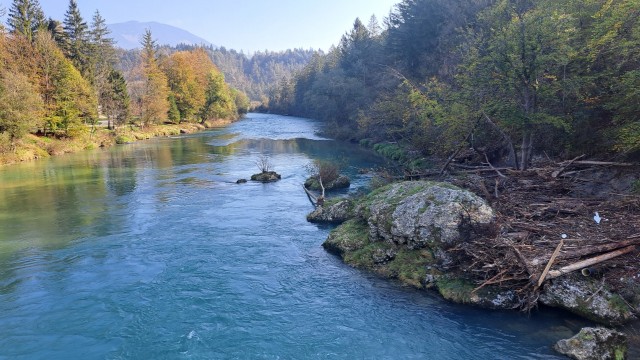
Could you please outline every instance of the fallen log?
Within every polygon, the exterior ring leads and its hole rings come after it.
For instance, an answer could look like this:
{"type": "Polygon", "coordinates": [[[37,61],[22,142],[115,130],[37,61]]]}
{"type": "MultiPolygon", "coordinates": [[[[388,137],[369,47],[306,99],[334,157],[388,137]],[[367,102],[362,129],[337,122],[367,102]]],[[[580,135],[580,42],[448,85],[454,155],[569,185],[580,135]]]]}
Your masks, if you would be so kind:
{"type": "Polygon", "coordinates": [[[303,184],[302,186],[309,199],[313,206],[314,205],[316,208],[318,205],[318,198],[311,193],[303,184]]]}
{"type": "Polygon", "coordinates": [[[636,245],[632,245],[627,247],[588,259],[571,264],[563,267],[557,270],[553,270],[549,271],[546,277],[546,280],[552,279],[574,271],[583,269],[583,268],[597,264],[614,258],[623,255],[630,253],[636,250],[636,245]]]}
{"type": "Polygon", "coordinates": [[[625,240],[625,241],[609,243],[601,245],[587,247],[572,251],[567,251],[560,255],[560,259],[577,258],[605,252],[615,250],[632,245],[640,245],[640,238],[637,239],[625,240]]]}
{"type": "Polygon", "coordinates": [[[556,178],[567,168],[576,161],[585,156],[584,154],[583,154],[571,160],[552,173],[552,178],[556,178]]]}
{"type": "Polygon", "coordinates": [[[632,166],[637,165],[632,163],[613,162],[595,161],[583,160],[581,161],[572,161],[573,164],[582,165],[607,166],[632,166]]]}
{"type": "Polygon", "coordinates": [[[551,257],[545,268],[538,281],[538,282],[537,286],[540,287],[544,281],[553,263],[560,252],[561,249],[564,244],[564,240],[561,240],[551,257]]]}
{"type": "MultiPolygon", "coordinates": [[[[496,169],[491,163],[486,153],[484,153],[485,158],[487,162],[487,163],[491,169],[495,171],[500,177],[505,178],[507,177],[498,170],[500,169],[496,169]]],[[[496,196],[497,198],[497,195],[496,196]]]]}

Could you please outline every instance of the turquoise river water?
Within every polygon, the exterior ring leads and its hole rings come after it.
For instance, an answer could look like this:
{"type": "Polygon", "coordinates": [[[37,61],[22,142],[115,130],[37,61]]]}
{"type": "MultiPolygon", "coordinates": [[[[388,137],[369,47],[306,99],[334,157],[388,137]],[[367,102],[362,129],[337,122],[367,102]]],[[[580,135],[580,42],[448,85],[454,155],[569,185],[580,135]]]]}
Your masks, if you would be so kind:
{"type": "Polygon", "coordinates": [[[447,303],[431,292],[414,290],[346,266],[320,246],[331,229],[307,223],[304,216],[313,209],[301,186],[307,175],[306,165],[314,159],[339,159],[354,180],[351,191],[364,188],[370,179],[357,168],[380,165],[381,159],[359,147],[317,137],[319,124],[310,120],[272,115],[249,114],[245,119],[222,129],[173,138],[165,138],[0,168],[0,359],[455,359],[561,359],[550,347],[556,340],[573,335],[584,322],[563,313],[547,310],[526,314],[482,310],[447,303]],[[238,185],[234,182],[258,171],[254,163],[261,154],[267,155],[283,179],[275,184],[250,183],[238,185]]]}

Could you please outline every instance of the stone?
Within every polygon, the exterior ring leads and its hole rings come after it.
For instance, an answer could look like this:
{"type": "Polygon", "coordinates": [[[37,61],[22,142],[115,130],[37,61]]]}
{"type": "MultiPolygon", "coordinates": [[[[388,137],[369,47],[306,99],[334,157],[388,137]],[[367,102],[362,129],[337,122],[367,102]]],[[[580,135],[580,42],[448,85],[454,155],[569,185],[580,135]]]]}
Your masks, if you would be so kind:
{"type": "MultiPolygon", "coordinates": [[[[345,262],[353,266],[373,271],[385,277],[396,278],[405,284],[419,288],[437,287],[443,296],[452,301],[496,309],[516,308],[519,302],[515,292],[487,285],[478,291],[473,291],[478,285],[468,280],[442,273],[442,268],[455,266],[457,260],[446,250],[463,242],[473,242],[471,233],[479,228],[493,226],[495,218],[493,211],[483,200],[470,192],[448,184],[423,181],[394,183],[378,189],[363,198],[354,201],[353,210],[348,212],[352,218],[333,230],[323,245],[327,250],[341,256],[345,262]]],[[[344,204],[334,206],[348,208],[344,204]]]]}
{"type": "Polygon", "coordinates": [[[264,183],[273,182],[277,181],[281,179],[281,175],[276,173],[275,171],[266,171],[268,172],[264,172],[252,175],[251,178],[252,181],[256,181],[264,183]]]}
{"type": "Polygon", "coordinates": [[[341,256],[348,253],[361,249],[369,243],[369,240],[367,236],[366,225],[357,220],[352,219],[347,221],[332,231],[326,240],[322,245],[327,251],[341,256]]]}
{"type": "Polygon", "coordinates": [[[236,182],[236,184],[242,184],[247,183],[247,180],[245,179],[238,179],[236,182]]]}
{"type": "Polygon", "coordinates": [[[604,324],[615,325],[624,323],[636,318],[632,310],[620,296],[611,292],[598,280],[577,274],[567,274],[567,275],[551,280],[544,286],[539,298],[540,303],[549,306],[563,308],[579,315],[604,324]]]}
{"type": "Polygon", "coordinates": [[[307,221],[314,223],[320,223],[339,224],[344,222],[353,217],[353,201],[348,199],[343,199],[336,202],[325,202],[325,204],[317,207],[314,211],[307,216],[307,221]]]}
{"type": "Polygon", "coordinates": [[[557,342],[554,347],[556,351],[573,359],[580,360],[621,360],[625,359],[628,346],[628,342],[626,337],[623,333],[605,328],[600,327],[594,328],[589,327],[581,329],[578,334],[569,339],[564,339],[557,342]]]}
{"type": "Polygon", "coordinates": [[[441,254],[443,262],[448,260],[444,251],[465,241],[470,241],[470,229],[490,226],[494,222],[495,216],[491,207],[481,198],[470,192],[448,184],[422,181],[395,183],[377,190],[367,196],[356,208],[356,214],[367,220],[371,238],[396,244],[405,245],[411,249],[430,247],[436,255],[441,254]]]}

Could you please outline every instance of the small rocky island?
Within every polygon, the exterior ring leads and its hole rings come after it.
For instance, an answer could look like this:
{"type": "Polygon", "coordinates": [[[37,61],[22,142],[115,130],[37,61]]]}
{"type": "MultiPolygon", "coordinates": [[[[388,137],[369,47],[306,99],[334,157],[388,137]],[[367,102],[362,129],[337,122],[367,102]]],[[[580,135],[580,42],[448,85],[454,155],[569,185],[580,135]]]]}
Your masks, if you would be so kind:
{"type": "Polygon", "coordinates": [[[281,179],[281,175],[272,170],[273,166],[270,159],[266,155],[261,155],[255,162],[255,164],[260,171],[260,172],[251,176],[250,180],[264,183],[268,183],[277,181],[281,179]]]}
{"type": "Polygon", "coordinates": [[[277,173],[274,171],[265,171],[267,172],[263,172],[255,174],[251,176],[251,180],[254,181],[265,183],[273,182],[277,181],[281,179],[281,175],[277,173]]]}

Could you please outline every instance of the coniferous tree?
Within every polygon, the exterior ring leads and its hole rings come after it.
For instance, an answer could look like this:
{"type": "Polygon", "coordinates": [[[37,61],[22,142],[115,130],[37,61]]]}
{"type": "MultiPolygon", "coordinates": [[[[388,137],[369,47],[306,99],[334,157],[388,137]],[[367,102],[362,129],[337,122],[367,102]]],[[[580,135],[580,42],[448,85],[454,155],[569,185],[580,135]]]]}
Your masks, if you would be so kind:
{"type": "Polygon", "coordinates": [[[171,122],[175,123],[179,123],[181,119],[181,117],[180,112],[176,103],[175,97],[173,93],[172,92],[169,96],[169,106],[168,117],[171,122]]]}
{"type": "Polygon", "coordinates": [[[91,70],[88,63],[90,50],[89,41],[89,29],[87,24],[83,19],[78,8],[76,0],[70,0],[68,9],[66,11],[63,23],[68,42],[65,47],[66,53],[76,67],[83,75],[87,76],[91,70]]]}
{"type": "Polygon", "coordinates": [[[104,114],[107,116],[108,122],[108,128],[111,129],[125,124],[130,115],[130,98],[127,89],[126,82],[121,72],[112,69],[107,79],[107,88],[102,92],[100,101],[102,105],[104,114]]]}
{"type": "Polygon", "coordinates": [[[143,47],[142,52],[141,72],[143,77],[143,86],[141,95],[139,100],[140,104],[140,116],[143,126],[159,123],[167,119],[169,108],[169,90],[166,76],[159,67],[156,57],[156,42],[153,38],[150,30],[146,29],[142,42],[143,47]]]}
{"type": "Polygon", "coordinates": [[[9,10],[7,22],[10,32],[20,34],[26,37],[29,41],[33,41],[34,37],[38,30],[46,25],[45,17],[38,0],[14,0],[9,10]]]}
{"type": "Polygon", "coordinates": [[[96,67],[101,68],[109,68],[113,67],[116,61],[115,40],[109,36],[111,32],[108,28],[105,20],[101,15],[97,9],[93,17],[90,33],[90,40],[93,45],[92,57],[96,67]]]}
{"type": "Polygon", "coordinates": [[[91,81],[97,93],[100,104],[104,106],[101,100],[109,97],[106,93],[111,92],[111,85],[108,80],[113,76],[113,71],[116,60],[116,54],[114,46],[114,40],[109,37],[110,32],[103,17],[100,14],[97,10],[93,18],[90,33],[90,52],[88,60],[88,64],[91,69],[91,81]]]}

